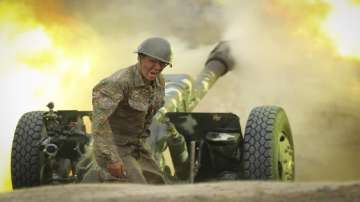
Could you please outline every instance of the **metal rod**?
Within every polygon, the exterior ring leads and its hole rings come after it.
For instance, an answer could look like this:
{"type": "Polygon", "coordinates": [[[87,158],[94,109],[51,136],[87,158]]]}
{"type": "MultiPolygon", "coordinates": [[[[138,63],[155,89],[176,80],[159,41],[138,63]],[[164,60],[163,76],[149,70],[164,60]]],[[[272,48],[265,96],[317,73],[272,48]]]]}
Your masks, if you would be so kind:
{"type": "Polygon", "coordinates": [[[195,141],[191,141],[190,159],[190,174],[189,179],[190,183],[194,183],[195,171],[195,151],[196,143],[195,141]]]}

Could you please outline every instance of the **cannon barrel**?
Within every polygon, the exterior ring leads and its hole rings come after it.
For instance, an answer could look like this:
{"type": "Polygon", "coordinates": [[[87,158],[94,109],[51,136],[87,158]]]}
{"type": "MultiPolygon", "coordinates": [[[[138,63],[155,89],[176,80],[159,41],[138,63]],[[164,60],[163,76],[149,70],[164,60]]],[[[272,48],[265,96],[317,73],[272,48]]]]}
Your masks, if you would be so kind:
{"type": "MultiPolygon", "coordinates": [[[[161,123],[166,123],[167,120],[165,116],[167,112],[191,112],[197,105],[216,81],[220,77],[229,71],[232,70],[235,64],[234,60],[230,52],[230,48],[228,42],[220,42],[210,53],[206,61],[204,69],[200,73],[194,81],[190,76],[184,74],[180,75],[165,75],[166,86],[165,87],[165,104],[157,113],[154,117],[153,121],[154,125],[161,123]]],[[[161,132],[156,134],[160,135],[155,139],[155,151],[162,152],[168,145],[176,175],[180,179],[186,179],[189,174],[189,157],[185,139],[181,135],[161,136],[161,132]]],[[[175,134],[178,133],[174,127],[172,130],[175,134]]]]}
{"type": "Polygon", "coordinates": [[[224,41],[218,44],[211,52],[206,60],[205,67],[197,77],[195,81],[188,75],[165,75],[166,84],[165,89],[165,103],[163,107],[157,113],[154,118],[156,122],[162,122],[164,117],[167,112],[189,112],[193,110],[208,91],[217,80],[220,77],[229,71],[233,69],[235,62],[233,56],[231,55],[229,43],[224,41]]]}
{"type": "Polygon", "coordinates": [[[234,60],[230,52],[230,48],[228,42],[220,42],[212,51],[209,56],[205,64],[205,67],[202,71],[197,77],[194,84],[193,94],[193,100],[189,104],[189,111],[192,111],[197,105],[216,81],[220,77],[229,71],[232,70],[235,64],[234,60]]]}

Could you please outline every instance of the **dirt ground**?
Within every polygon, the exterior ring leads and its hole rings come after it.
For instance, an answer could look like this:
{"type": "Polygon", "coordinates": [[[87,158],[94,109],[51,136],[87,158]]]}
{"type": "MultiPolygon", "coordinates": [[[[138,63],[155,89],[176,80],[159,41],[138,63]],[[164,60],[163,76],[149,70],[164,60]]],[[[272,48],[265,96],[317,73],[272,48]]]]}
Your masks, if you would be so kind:
{"type": "Polygon", "coordinates": [[[193,202],[196,201],[242,201],[271,202],[275,201],[308,202],[316,201],[353,202],[360,201],[360,181],[335,183],[328,182],[320,183],[288,183],[266,182],[249,182],[243,181],[241,182],[229,182],[209,183],[190,185],[179,185],[159,186],[143,185],[121,184],[93,184],[63,185],[42,187],[19,190],[9,193],[4,193],[0,194],[0,202],[19,202],[23,201],[32,202],[41,202],[50,201],[54,202],[63,201],[67,202],[80,201],[87,201],[85,202],[98,201],[106,202],[115,201],[147,201],[151,202],[166,201],[178,202],[189,201],[193,202]]]}

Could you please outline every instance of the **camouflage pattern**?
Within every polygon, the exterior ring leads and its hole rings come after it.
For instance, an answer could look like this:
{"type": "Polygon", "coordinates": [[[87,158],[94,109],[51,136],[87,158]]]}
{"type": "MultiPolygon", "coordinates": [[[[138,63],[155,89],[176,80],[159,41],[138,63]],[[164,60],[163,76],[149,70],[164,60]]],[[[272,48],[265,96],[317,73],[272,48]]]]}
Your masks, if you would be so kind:
{"type": "Polygon", "coordinates": [[[121,178],[117,178],[110,175],[107,170],[101,167],[94,161],[89,170],[85,175],[82,181],[83,183],[112,182],[119,182],[148,184],[159,184],[168,183],[159,169],[152,156],[148,151],[140,148],[140,152],[135,146],[128,147],[119,147],[120,156],[125,166],[126,170],[126,177],[121,178]]]}
{"type": "MultiPolygon", "coordinates": [[[[150,176],[154,175],[162,179],[161,173],[146,145],[145,140],[150,134],[148,128],[155,113],[164,103],[164,80],[160,74],[154,82],[148,84],[143,81],[139,71],[140,66],[138,64],[119,70],[95,86],[93,90],[93,122],[94,144],[94,152],[97,164],[101,168],[106,168],[107,164],[112,162],[123,161],[129,182],[145,183],[152,180],[146,179],[145,173],[151,173],[150,176]]],[[[107,181],[107,177],[100,177],[107,181]]]]}

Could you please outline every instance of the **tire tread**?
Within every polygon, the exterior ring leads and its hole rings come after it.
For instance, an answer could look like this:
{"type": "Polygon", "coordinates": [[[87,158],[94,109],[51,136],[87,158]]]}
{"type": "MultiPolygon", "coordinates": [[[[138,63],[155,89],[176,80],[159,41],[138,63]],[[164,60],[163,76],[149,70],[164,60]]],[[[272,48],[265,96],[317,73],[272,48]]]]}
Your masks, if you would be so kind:
{"type": "Polygon", "coordinates": [[[17,125],[15,132],[12,146],[11,161],[11,171],[13,188],[29,187],[34,186],[38,186],[40,183],[40,149],[39,144],[41,137],[42,130],[44,126],[43,117],[43,112],[39,111],[35,111],[26,113],[21,117],[17,125]]]}
{"type": "Polygon", "coordinates": [[[248,119],[246,126],[244,138],[243,170],[245,178],[250,179],[264,179],[262,180],[272,179],[272,137],[273,125],[280,110],[283,110],[279,107],[273,106],[260,106],[262,107],[257,107],[252,110],[248,119]]]}

